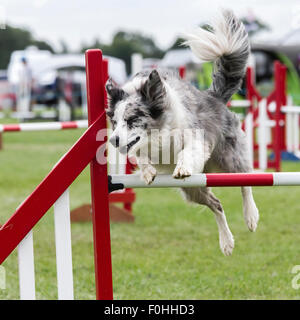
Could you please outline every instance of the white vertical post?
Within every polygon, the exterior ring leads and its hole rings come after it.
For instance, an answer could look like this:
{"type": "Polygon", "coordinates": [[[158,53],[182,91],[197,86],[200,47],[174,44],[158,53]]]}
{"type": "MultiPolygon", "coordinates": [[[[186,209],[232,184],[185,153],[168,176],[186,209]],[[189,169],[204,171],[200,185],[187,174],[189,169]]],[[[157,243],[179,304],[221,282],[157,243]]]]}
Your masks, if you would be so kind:
{"type": "Polygon", "coordinates": [[[34,261],[33,238],[32,229],[21,242],[18,246],[18,254],[19,276],[19,280],[20,300],[35,300],[35,280],[34,261]]]}
{"type": "Polygon", "coordinates": [[[249,156],[251,160],[252,158],[252,163],[254,163],[254,159],[253,144],[253,114],[252,112],[248,112],[245,118],[245,131],[248,148],[249,156]]]}
{"type": "Polygon", "coordinates": [[[126,168],[127,156],[128,155],[119,153],[119,158],[118,156],[119,161],[118,166],[118,174],[125,174],[126,172],[126,168]]]}
{"type": "MultiPolygon", "coordinates": [[[[126,174],[126,169],[127,157],[126,153],[125,155],[120,153],[119,151],[118,153],[118,166],[117,171],[118,169],[118,174],[126,174]]],[[[122,189],[121,191],[120,189],[120,192],[124,192],[125,190],[126,189],[122,189]]]]}
{"type": "Polygon", "coordinates": [[[59,121],[70,121],[71,119],[71,109],[67,104],[64,98],[59,98],[58,105],[58,113],[59,121]]]}
{"type": "MultiPolygon", "coordinates": [[[[286,115],[286,121],[285,125],[286,135],[286,141],[287,151],[290,152],[295,152],[294,143],[294,133],[295,135],[294,128],[294,116],[293,112],[287,112],[286,115]]],[[[292,106],[293,104],[293,100],[290,94],[287,97],[287,104],[288,106],[292,106]]]]}
{"type": "Polygon", "coordinates": [[[143,66],[143,56],[139,53],[133,53],[131,57],[131,74],[134,75],[142,70],[143,66]]]}
{"type": "Polygon", "coordinates": [[[267,168],[267,124],[266,99],[262,99],[259,103],[259,126],[258,131],[259,159],[259,168],[262,170],[266,170],[267,168]]]}
{"type": "Polygon", "coordinates": [[[256,73],[255,75],[256,65],[255,56],[251,53],[250,52],[249,58],[247,63],[248,64],[246,65],[252,69],[252,78],[253,76],[252,80],[254,85],[256,84],[256,73]]]}
{"type": "Polygon", "coordinates": [[[86,88],[86,84],[87,83],[83,82],[79,85],[81,85],[81,92],[82,108],[82,112],[83,116],[87,117],[87,99],[86,88]]]}
{"type": "Polygon", "coordinates": [[[286,139],[287,151],[289,152],[293,152],[293,113],[289,112],[287,112],[286,115],[286,139]]]}
{"type": "Polygon", "coordinates": [[[74,300],[73,285],[73,279],[72,258],[71,235],[70,215],[69,200],[69,193],[68,188],[54,204],[54,216],[55,232],[56,254],[57,275],[58,295],[58,300],[74,300]]]}
{"type": "Polygon", "coordinates": [[[298,157],[299,153],[299,113],[294,112],[296,113],[293,114],[293,151],[298,157]]]}

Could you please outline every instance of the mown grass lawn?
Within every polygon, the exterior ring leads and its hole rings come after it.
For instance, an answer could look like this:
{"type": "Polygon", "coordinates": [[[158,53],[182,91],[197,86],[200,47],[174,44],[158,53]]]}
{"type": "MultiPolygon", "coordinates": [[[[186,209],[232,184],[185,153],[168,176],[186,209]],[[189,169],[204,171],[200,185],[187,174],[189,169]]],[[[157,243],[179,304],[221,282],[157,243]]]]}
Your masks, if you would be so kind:
{"type": "MultiPolygon", "coordinates": [[[[294,265],[300,265],[300,187],[285,187],[267,188],[254,188],[254,195],[262,216],[256,233],[249,233],[243,219],[241,198],[239,188],[216,188],[215,192],[221,200],[226,211],[228,222],[235,237],[236,245],[232,256],[228,257],[223,256],[219,249],[217,227],[212,213],[208,209],[185,204],[177,190],[168,189],[137,190],[137,200],[134,206],[136,220],[135,224],[112,224],[111,228],[114,289],[116,299],[300,299],[300,290],[293,289],[291,283],[294,276],[291,272],[294,265]]],[[[35,187],[81,134],[80,129],[75,131],[49,132],[6,133],[4,137],[4,150],[0,152],[0,223],[4,223],[14,210],[35,187]]],[[[51,209],[34,229],[36,281],[37,299],[57,299],[53,217],[51,209]]],[[[92,227],[90,223],[72,224],[72,236],[75,297],[79,299],[95,299],[93,264],[92,227]]],[[[6,290],[0,290],[0,299],[18,299],[18,281],[17,256],[15,251],[4,263],[6,271],[6,290]]],[[[71,199],[71,209],[90,201],[89,170],[85,170],[73,184],[70,189],[71,199]]],[[[283,167],[285,171],[300,171],[300,163],[285,163],[283,167]]]]}

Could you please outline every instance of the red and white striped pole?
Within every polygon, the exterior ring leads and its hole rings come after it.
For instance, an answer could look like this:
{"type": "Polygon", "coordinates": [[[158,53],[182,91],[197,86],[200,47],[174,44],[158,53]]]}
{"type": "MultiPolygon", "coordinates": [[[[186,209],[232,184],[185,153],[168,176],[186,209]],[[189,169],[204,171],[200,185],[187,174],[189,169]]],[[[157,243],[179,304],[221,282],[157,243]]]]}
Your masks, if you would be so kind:
{"type": "Polygon", "coordinates": [[[74,129],[81,128],[87,128],[88,124],[87,120],[78,120],[78,121],[56,122],[42,122],[30,123],[8,124],[0,124],[0,133],[3,132],[8,132],[29,131],[37,131],[58,130],[74,129]]]}
{"type": "Polygon", "coordinates": [[[196,174],[181,180],[182,179],[175,179],[170,175],[158,175],[150,185],[146,185],[144,181],[141,180],[139,175],[136,174],[132,175],[111,175],[111,184],[121,186],[125,188],[153,188],[176,187],[226,187],[249,186],[300,186],[300,172],[276,172],[272,173],[222,173],[200,174],[196,174]]]}

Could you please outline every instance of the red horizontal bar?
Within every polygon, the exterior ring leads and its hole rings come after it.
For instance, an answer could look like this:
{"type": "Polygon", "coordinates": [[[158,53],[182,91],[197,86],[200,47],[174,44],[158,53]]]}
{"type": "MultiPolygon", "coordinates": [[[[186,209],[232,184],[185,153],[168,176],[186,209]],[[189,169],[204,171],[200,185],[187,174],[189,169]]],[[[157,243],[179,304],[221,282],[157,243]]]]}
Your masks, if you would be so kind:
{"type": "Polygon", "coordinates": [[[0,228],[0,265],[17,246],[27,234],[43,216],[61,195],[70,185],[95,156],[98,148],[104,143],[96,140],[96,135],[99,129],[106,127],[106,116],[104,111],[99,117],[86,131],[81,137],[65,155],[55,166],[45,178],[24,202],[20,206],[7,222],[0,228]]]}
{"type": "Polygon", "coordinates": [[[233,174],[227,173],[226,174],[220,173],[215,174],[206,174],[207,180],[207,187],[220,186],[245,186],[249,185],[258,186],[273,186],[273,174],[271,173],[260,174],[234,173],[233,174]]]}
{"type": "Polygon", "coordinates": [[[3,125],[3,132],[16,131],[20,131],[21,129],[19,124],[6,124],[8,125],[3,125]]]}
{"type": "Polygon", "coordinates": [[[72,121],[67,121],[69,122],[63,122],[61,123],[62,129],[70,129],[74,128],[74,129],[78,128],[78,124],[76,122],[72,121]]]}
{"type": "Polygon", "coordinates": [[[110,193],[109,196],[109,202],[115,202],[132,203],[134,202],[136,198],[135,193],[131,191],[132,192],[128,192],[124,191],[126,192],[118,192],[110,193]]]}

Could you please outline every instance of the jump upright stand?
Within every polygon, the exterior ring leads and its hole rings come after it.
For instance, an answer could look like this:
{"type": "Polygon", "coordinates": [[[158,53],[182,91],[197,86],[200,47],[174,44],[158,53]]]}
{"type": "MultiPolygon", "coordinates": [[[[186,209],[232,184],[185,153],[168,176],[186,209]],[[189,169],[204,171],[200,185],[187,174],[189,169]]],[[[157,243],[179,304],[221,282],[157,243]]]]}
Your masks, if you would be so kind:
{"type": "MultiPolygon", "coordinates": [[[[107,172],[107,163],[99,165],[95,156],[90,164],[91,178],[92,204],[93,225],[94,243],[95,267],[96,295],[97,299],[113,299],[112,273],[111,258],[110,230],[109,209],[109,205],[108,196],[102,195],[108,195],[107,172]]],[[[103,72],[102,54],[100,50],[87,50],[86,55],[87,96],[88,100],[88,120],[90,126],[101,114],[105,113],[105,105],[106,103],[103,72]]],[[[104,119],[100,129],[106,128],[106,119],[104,119]]]]}

